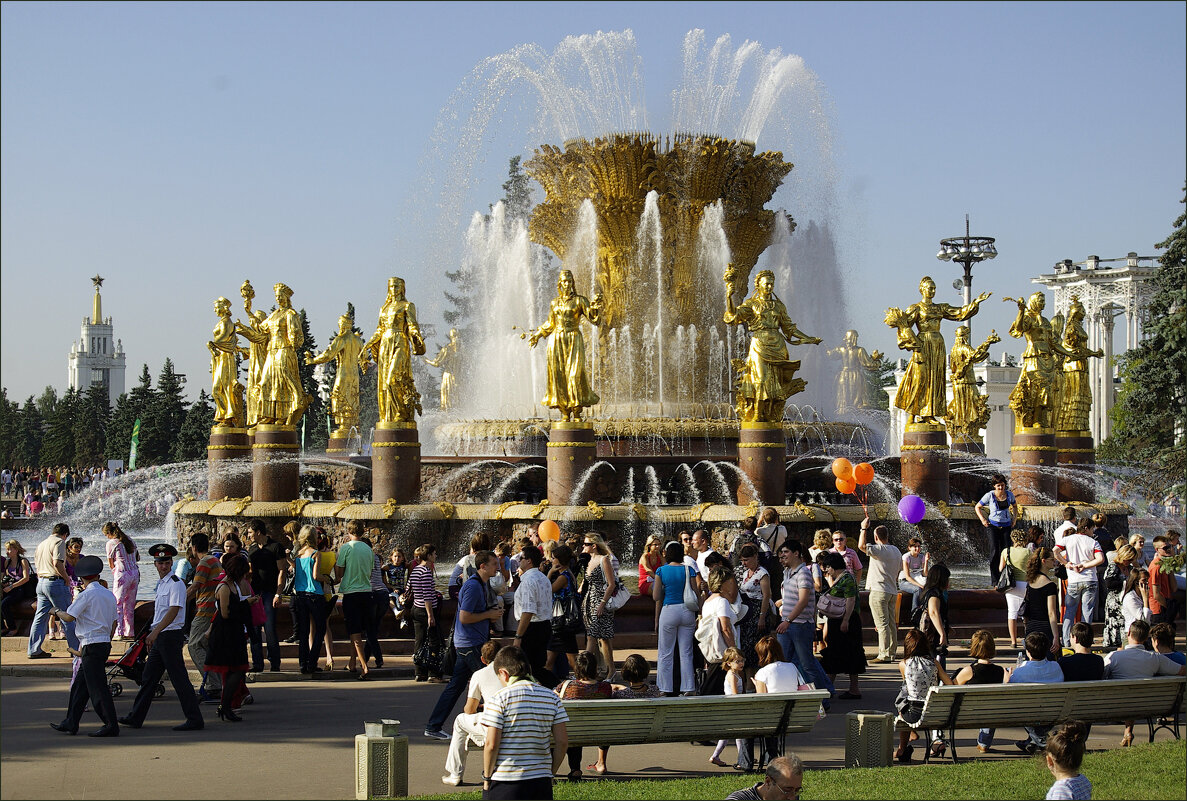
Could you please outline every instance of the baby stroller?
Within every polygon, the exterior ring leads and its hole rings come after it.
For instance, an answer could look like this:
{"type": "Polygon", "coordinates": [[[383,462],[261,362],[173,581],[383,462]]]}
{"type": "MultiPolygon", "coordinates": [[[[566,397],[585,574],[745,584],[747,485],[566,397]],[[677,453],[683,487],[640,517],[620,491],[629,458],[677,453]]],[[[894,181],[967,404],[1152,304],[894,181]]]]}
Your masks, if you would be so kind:
{"type": "MultiPolygon", "coordinates": [[[[114,698],[122,695],[123,687],[120,681],[115,680],[122,676],[135,682],[137,686],[141,685],[143,677],[146,659],[149,648],[146,642],[147,635],[151,628],[151,624],[146,623],[137,633],[133,642],[119,658],[107,661],[109,685],[110,692],[114,698]]],[[[158,683],[154,690],[154,698],[163,697],[165,690],[163,683],[158,683]]]]}

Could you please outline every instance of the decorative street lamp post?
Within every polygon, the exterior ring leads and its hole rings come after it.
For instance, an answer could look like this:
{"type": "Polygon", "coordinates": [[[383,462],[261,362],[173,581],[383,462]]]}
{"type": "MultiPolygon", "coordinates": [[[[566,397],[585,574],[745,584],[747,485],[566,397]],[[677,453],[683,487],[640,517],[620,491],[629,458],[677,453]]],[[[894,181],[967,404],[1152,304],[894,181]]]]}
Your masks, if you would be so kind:
{"type": "MultiPolygon", "coordinates": [[[[969,232],[969,215],[966,213],[966,232],[964,236],[945,238],[941,240],[941,248],[936,257],[942,261],[952,261],[964,265],[964,278],[954,281],[954,288],[963,289],[963,299],[966,306],[972,302],[972,265],[982,261],[995,258],[997,254],[994,237],[971,236],[969,232]]],[[[964,323],[969,328],[971,337],[971,320],[964,323]]]]}

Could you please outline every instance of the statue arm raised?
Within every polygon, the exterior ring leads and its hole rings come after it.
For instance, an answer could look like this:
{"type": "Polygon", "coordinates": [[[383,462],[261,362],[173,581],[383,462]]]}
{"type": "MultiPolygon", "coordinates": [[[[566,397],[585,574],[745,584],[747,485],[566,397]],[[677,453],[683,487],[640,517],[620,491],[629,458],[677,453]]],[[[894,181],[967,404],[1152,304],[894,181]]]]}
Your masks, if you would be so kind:
{"type": "Polygon", "coordinates": [[[962,321],[966,320],[977,314],[980,304],[989,297],[993,293],[982,293],[976,298],[975,298],[967,305],[959,307],[954,307],[948,304],[941,304],[944,317],[949,320],[962,321]]]}
{"type": "Polygon", "coordinates": [[[978,363],[985,360],[988,356],[990,346],[1001,341],[1001,337],[997,336],[995,331],[991,330],[990,336],[979,346],[972,352],[971,359],[972,363],[978,363]]]}
{"type": "Polygon", "coordinates": [[[583,312],[591,324],[596,327],[601,325],[601,314],[603,306],[603,297],[601,293],[595,293],[590,301],[586,302],[583,307],[583,312]]]}

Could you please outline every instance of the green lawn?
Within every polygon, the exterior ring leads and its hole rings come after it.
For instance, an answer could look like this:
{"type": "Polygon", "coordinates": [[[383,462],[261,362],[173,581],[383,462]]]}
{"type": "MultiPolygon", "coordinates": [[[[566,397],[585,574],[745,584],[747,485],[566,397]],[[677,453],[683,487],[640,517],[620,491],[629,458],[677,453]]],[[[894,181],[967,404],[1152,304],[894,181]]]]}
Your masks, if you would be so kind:
{"type": "MultiPolygon", "coordinates": [[[[810,771],[804,777],[802,799],[1043,799],[1053,780],[1042,756],[986,761],[966,761],[959,764],[897,766],[893,768],[810,771]]],[[[1082,769],[1093,784],[1093,799],[1187,799],[1187,746],[1180,740],[1093,752],[1086,755],[1082,769]]],[[[578,783],[559,782],[555,787],[555,799],[723,799],[730,793],[758,779],[734,775],[716,777],[659,781],[584,780],[578,783]]],[[[480,799],[479,789],[472,792],[422,796],[434,799],[480,799]]]]}

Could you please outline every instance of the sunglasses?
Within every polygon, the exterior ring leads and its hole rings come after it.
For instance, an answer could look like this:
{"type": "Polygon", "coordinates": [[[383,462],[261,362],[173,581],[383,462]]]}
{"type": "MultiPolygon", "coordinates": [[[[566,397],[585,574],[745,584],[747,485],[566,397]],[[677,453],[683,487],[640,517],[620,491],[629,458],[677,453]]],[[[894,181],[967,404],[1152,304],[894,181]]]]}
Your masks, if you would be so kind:
{"type": "Polygon", "coordinates": [[[588,542],[584,542],[582,547],[595,547],[597,543],[588,542]]]}

